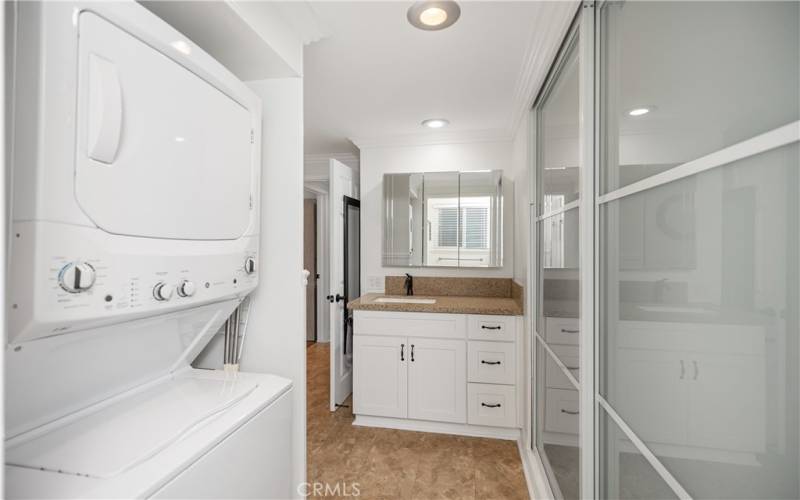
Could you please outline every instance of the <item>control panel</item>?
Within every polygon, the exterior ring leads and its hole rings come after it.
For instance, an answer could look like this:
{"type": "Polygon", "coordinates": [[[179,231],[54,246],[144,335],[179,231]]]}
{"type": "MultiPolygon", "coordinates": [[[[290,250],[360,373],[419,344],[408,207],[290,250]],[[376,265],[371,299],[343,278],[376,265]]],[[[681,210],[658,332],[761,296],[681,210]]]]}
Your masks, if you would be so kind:
{"type": "Polygon", "coordinates": [[[17,236],[11,244],[18,263],[12,270],[12,282],[17,283],[9,295],[11,300],[9,342],[17,342],[75,331],[93,327],[246,295],[258,285],[257,258],[257,236],[230,241],[182,241],[128,239],[117,248],[114,243],[119,238],[91,228],[66,228],[71,232],[69,239],[59,239],[60,227],[42,233],[41,238],[52,238],[51,244],[34,244],[26,239],[35,236],[25,228],[27,223],[20,223],[15,229],[17,236]],[[45,255],[43,249],[59,250],[45,255]],[[86,238],[75,237],[84,230],[86,238]]]}

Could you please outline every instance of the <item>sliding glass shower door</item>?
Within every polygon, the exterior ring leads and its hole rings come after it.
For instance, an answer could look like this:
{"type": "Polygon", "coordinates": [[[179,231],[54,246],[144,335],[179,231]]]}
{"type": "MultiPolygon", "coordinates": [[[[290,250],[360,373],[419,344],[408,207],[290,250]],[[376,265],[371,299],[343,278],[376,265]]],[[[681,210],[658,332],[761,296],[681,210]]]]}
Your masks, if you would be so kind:
{"type": "Polygon", "coordinates": [[[598,11],[599,164],[598,168],[599,262],[598,312],[599,374],[600,492],[603,497],[798,498],[798,238],[800,79],[800,13],[797,2],[607,2],[598,11]]]}
{"type": "Polygon", "coordinates": [[[534,245],[533,440],[556,498],[800,498],[800,2],[666,2],[584,2],[534,107],[534,245]]]}

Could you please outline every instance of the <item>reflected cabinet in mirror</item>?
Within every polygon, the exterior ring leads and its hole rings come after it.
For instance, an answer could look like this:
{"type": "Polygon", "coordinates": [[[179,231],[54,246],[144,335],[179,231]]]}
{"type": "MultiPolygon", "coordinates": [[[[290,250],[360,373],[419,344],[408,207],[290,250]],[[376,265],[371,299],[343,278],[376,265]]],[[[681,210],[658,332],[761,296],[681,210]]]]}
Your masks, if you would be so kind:
{"type": "Polygon", "coordinates": [[[501,171],[478,171],[474,172],[444,172],[401,174],[385,174],[383,180],[384,205],[383,266],[392,267],[501,267],[503,258],[503,200],[501,171]]]}

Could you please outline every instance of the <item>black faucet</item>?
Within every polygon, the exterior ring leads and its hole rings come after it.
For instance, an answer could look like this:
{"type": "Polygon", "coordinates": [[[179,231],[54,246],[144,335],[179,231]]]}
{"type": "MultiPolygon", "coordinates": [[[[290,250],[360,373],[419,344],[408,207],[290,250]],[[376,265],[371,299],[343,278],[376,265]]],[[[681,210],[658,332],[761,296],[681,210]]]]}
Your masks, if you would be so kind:
{"type": "Polygon", "coordinates": [[[414,295],[413,290],[413,280],[412,276],[408,273],[406,273],[405,284],[404,282],[405,294],[408,296],[414,295]]]}

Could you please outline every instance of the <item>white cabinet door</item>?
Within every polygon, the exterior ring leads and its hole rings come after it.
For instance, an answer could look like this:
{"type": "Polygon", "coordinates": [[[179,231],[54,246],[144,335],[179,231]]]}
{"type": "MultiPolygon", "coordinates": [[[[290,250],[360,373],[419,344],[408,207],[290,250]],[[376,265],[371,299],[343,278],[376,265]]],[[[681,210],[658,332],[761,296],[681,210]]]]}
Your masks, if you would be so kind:
{"type": "Polygon", "coordinates": [[[646,442],[653,442],[673,444],[686,444],[687,438],[688,390],[690,371],[684,360],[684,353],[671,351],[628,349],[618,349],[617,354],[616,370],[617,376],[614,393],[609,395],[610,401],[625,422],[646,442]]]}
{"type": "Polygon", "coordinates": [[[764,358],[759,356],[696,354],[687,354],[687,373],[689,392],[688,438],[691,445],[723,450],[763,452],[765,447],[766,406],[765,401],[766,388],[764,358]]]}
{"type": "Polygon", "coordinates": [[[409,338],[410,345],[409,358],[409,392],[408,415],[411,418],[436,421],[466,423],[466,341],[409,338]]]}
{"type": "Polygon", "coordinates": [[[403,418],[407,417],[408,401],[408,374],[409,346],[405,337],[372,336],[356,335],[354,339],[354,353],[353,402],[354,414],[403,418]]]}

